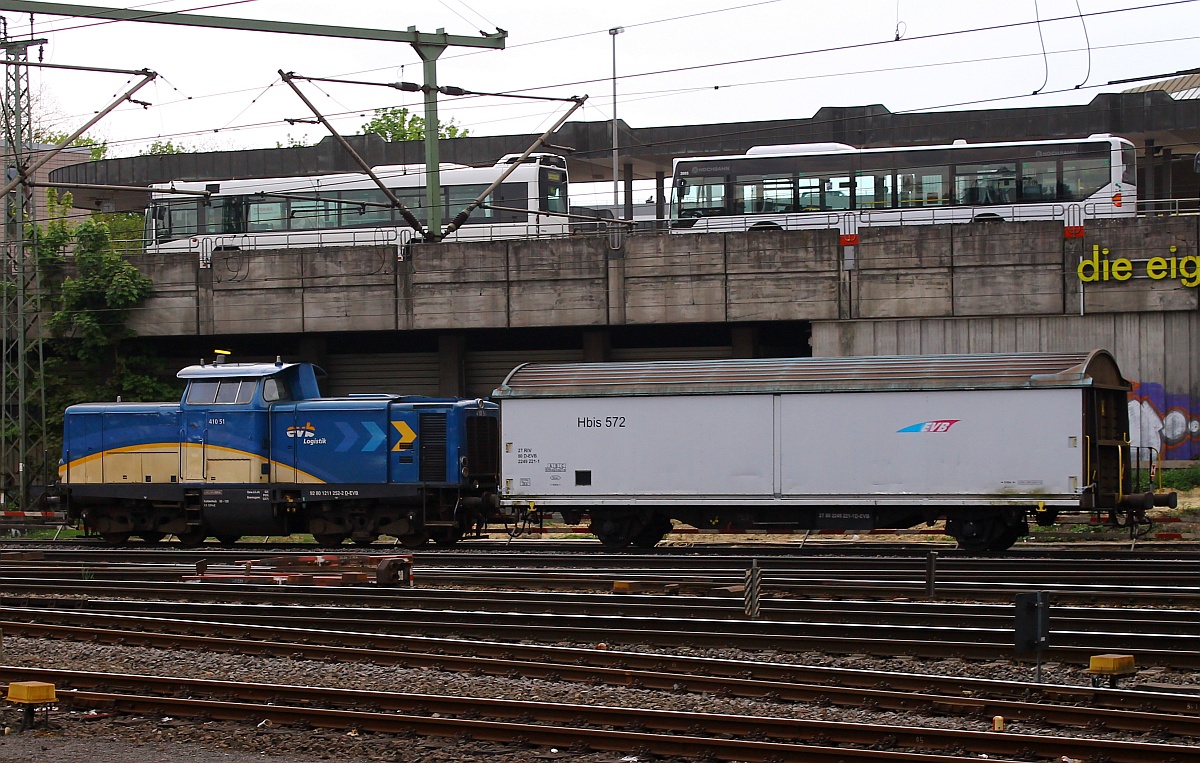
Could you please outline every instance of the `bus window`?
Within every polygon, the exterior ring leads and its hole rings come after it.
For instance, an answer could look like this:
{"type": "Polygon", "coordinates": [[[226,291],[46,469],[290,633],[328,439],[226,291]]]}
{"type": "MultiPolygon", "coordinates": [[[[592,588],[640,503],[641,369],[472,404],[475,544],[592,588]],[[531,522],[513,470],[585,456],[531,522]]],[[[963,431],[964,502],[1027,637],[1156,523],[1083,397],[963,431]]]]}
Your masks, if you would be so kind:
{"type": "Polygon", "coordinates": [[[948,176],[948,167],[923,167],[900,170],[897,177],[898,201],[900,207],[941,206],[950,204],[948,176]]]}
{"type": "MultiPolygon", "coordinates": [[[[393,194],[421,223],[426,223],[428,218],[426,211],[427,207],[425,195],[425,188],[421,187],[414,188],[401,188],[391,189],[393,194]]],[[[397,210],[395,214],[395,219],[402,224],[408,224],[397,210]]],[[[348,208],[343,207],[343,225],[346,218],[348,208]]]]}
{"type": "Polygon", "coordinates": [[[205,233],[212,234],[237,234],[246,232],[245,218],[246,198],[241,196],[211,198],[211,204],[205,210],[205,233]]]}
{"type": "Polygon", "coordinates": [[[678,218],[693,218],[726,214],[725,199],[725,181],[723,177],[697,177],[693,178],[678,178],[676,186],[676,197],[678,205],[678,218]]]}
{"type": "Polygon", "coordinates": [[[196,235],[199,231],[199,201],[171,201],[169,202],[158,202],[152,205],[150,216],[153,218],[154,239],[159,242],[188,237],[196,235]]]}
{"type": "Polygon", "coordinates": [[[818,211],[822,208],[821,199],[821,179],[817,177],[799,177],[797,181],[798,191],[798,206],[801,211],[818,211]]]}
{"type": "Polygon", "coordinates": [[[337,212],[334,206],[323,200],[307,200],[291,199],[289,206],[289,214],[288,227],[295,230],[308,230],[334,228],[338,227],[338,219],[337,212]]]}
{"type": "Polygon", "coordinates": [[[1083,201],[1111,182],[1111,166],[1107,156],[1097,157],[1064,158],[1062,162],[1063,174],[1062,201],[1083,201]]]}
{"type": "Polygon", "coordinates": [[[789,175],[775,174],[777,175],[754,175],[738,176],[735,181],[735,190],[736,196],[735,209],[743,214],[766,213],[787,213],[796,211],[795,177],[789,175]]]}
{"type": "Polygon", "coordinates": [[[390,203],[382,191],[377,189],[343,191],[338,195],[342,201],[341,208],[341,221],[342,227],[366,227],[384,225],[390,225],[392,221],[392,210],[386,206],[355,206],[354,202],[367,202],[373,205],[390,203]]]}
{"type": "Polygon", "coordinates": [[[851,178],[847,176],[823,178],[823,202],[821,207],[822,211],[840,211],[850,209],[851,193],[851,178]]]}
{"type": "Polygon", "coordinates": [[[1131,145],[1121,145],[1121,151],[1122,171],[1121,182],[1130,186],[1136,185],[1136,149],[1131,145]]]}
{"type": "Polygon", "coordinates": [[[568,210],[567,183],[566,173],[562,170],[543,167],[540,171],[540,207],[542,211],[566,214],[568,210]]]}
{"type": "MultiPolygon", "coordinates": [[[[484,184],[446,186],[447,203],[444,219],[451,220],[470,204],[488,187],[484,184]]],[[[495,222],[495,211],[486,206],[481,206],[473,210],[467,220],[467,224],[475,224],[495,222]]],[[[485,205],[491,203],[491,195],[483,201],[485,205]]]]}
{"type": "Polygon", "coordinates": [[[869,210],[876,209],[885,209],[893,206],[893,192],[894,176],[891,170],[882,169],[880,170],[862,170],[856,177],[856,187],[855,200],[856,208],[869,210]]]}
{"type": "Polygon", "coordinates": [[[974,206],[981,205],[1012,204],[1015,200],[1015,163],[1009,162],[957,165],[955,175],[955,199],[957,204],[974,206]]]}
{"type": "Polygon", "coordinates": [[[283,230],[286,226],[286,218],[283,200],[268,200],[252,199],[248,204],[247,230],[251,232],[262,232],[283,230]]]}
{"type": "Polygon", "coordinates": [[[522,211],[530,208],[529,188],[531,184],[516,182],[504,182],[493,193],[490,203],[506,209],[493,210],[495,222],[527,222],[528,214],[522,211]]]}
{"type": "Polygon", "coordinates": [[[1057,170],[1057,162],[1053,160],[1039,160],[1035,161],[1022,161],[1021,166],[1020,199],[1026,202],[1049,201],[1055,200],[1057,184],[1056,174],[1057,170]]]}

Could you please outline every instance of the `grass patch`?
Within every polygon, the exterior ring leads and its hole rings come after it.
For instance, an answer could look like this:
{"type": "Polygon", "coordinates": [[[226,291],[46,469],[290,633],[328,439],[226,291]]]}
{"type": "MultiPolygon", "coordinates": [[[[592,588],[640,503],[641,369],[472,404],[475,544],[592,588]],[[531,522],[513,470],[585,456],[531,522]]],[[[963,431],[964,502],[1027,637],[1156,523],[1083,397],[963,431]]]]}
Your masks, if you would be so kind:
{"type": "Polygon", "coordinates": [[[22,532],[21,537],[36,540],[51,540],[55,538],[56,532],[59,540],[63,539],[83,537],[83,532],[73,527],[65,527],[59,532],[59,526],[33,526],[26,528],[22,528],[22,532]]]}
{"type": "MultiPolygon", "coordinates": [[[[1178,469],[1160,470],[1161,484],[1164,489],[1180,491],[1187,491],[1200,487],[1200,465],[1178,469]]],[[[1144,491],[1159,488],[1159,482],[1157,478],[1151,486],[1148,476],[1144,473],[1137,487],[1138,491],[1144,491]]]]}

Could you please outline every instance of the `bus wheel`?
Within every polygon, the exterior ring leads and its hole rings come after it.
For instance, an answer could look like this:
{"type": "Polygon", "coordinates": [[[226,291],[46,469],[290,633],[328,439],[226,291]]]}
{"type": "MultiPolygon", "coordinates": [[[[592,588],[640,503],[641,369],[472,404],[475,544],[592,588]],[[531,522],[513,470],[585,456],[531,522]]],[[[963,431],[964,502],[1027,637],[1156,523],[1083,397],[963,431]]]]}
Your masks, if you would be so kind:
{"type": "Polygon", "coordinates": [[[782,227],[778,224],[773,222],[759,222],[752,225],[749,229],[751,231],[781,231],[782,227]]]}

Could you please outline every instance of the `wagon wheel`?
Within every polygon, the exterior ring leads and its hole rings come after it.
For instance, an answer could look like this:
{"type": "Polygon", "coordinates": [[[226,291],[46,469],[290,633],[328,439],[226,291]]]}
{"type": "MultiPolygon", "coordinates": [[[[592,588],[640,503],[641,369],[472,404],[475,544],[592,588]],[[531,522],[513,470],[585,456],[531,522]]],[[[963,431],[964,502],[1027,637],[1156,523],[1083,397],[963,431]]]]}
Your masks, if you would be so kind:
{"type": "Polygon", "coordinates": [[[958,542],[959,548],[970,553],[999,552],[1009,549],[1021,537],[1028,533],[1028,525],[1024,520],[1023,514],[1005,516],[997,514],[987,514],[979,516],[950,520],[947,524],[948,533],[958,542]]]}
{"type": "Polygon", "coordinates": [[[322,547],[333,547],[340,546],[345,540],[348,534],[342,533],[329,533],[325,534],[313,534],[316,544],[322,547]]]}
{"type": "Polygon", "coordinates": [[[101,532],[100,536],[104,542],[113,545],[123,545],[128,541],[132,534],[131,532],[111,532],[107,533],[101,532]]]}
{"type": "Polygon", "coordinates": [[[201,545],[207,537],[208,531],[203,528],[198,528],[175,534],[181,546],[187,548],[192,548],[201,545]]]}
{"type": "Polygon", "coordinates": [[[669,533],[673,527],[669,518],[655,515],[631,538],[632,545],[640,549],[651,549],[669,533]]]}
{"type": "Polygon", "coordinates": [[[628,516],[623,517],[602,515],[598,517],[594,513],[589,529],[608,550],[622,550],[629,546],[643,529],[642,524],[636,517],[628,516]]]}

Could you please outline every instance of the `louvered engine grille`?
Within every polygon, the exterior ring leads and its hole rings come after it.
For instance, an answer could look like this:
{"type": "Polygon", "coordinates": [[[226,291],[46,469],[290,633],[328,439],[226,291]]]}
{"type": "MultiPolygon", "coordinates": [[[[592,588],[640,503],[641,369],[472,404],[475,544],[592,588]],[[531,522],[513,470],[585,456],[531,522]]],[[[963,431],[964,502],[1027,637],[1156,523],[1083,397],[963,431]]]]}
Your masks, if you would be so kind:
{"type": "Polygon", "coordinates": [[[423,482],[447,482],[447,418],[445,414],[423,413],[419,415],[419,438],[420,442],[419,453],[419,479],[423,482]]]}
{"type": "Polygon", "coordinates": [[[499,444],[498,419],[492,416],[475,416],[466,417],[467,455],[467,475],[472,478],[481,478],[493,481],[499,477],[499,444]]]}

